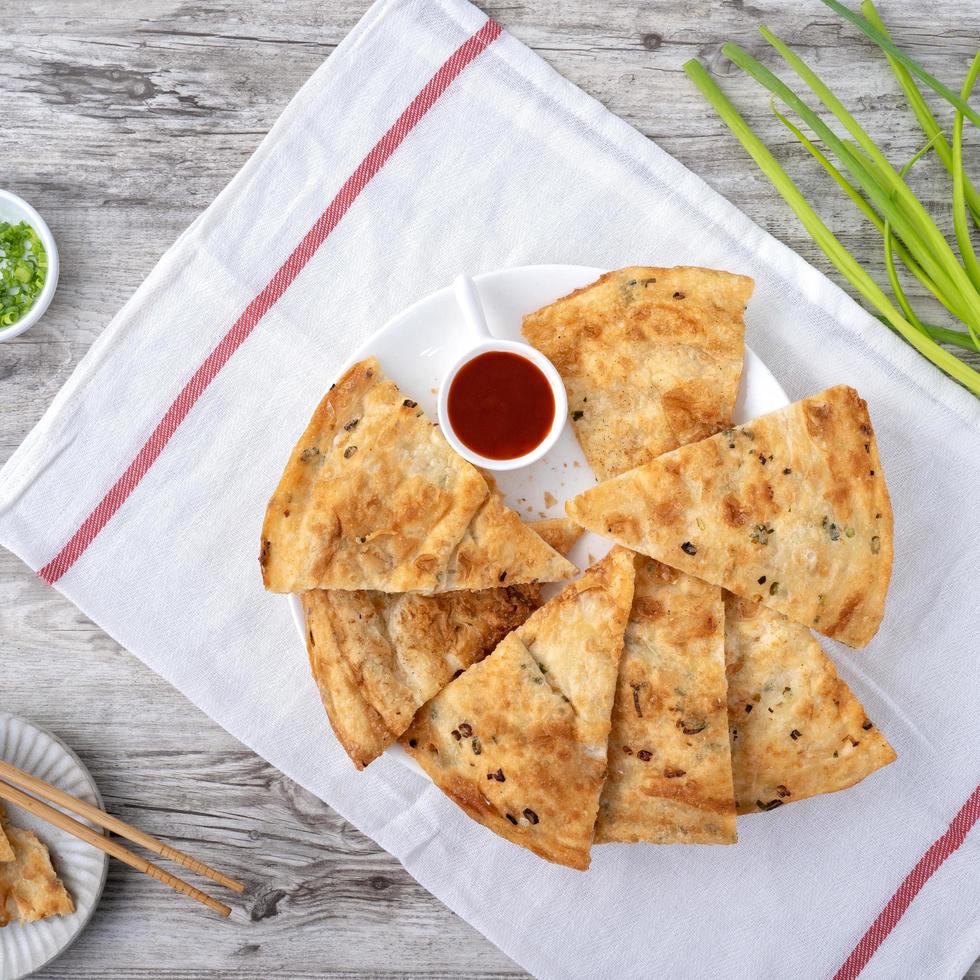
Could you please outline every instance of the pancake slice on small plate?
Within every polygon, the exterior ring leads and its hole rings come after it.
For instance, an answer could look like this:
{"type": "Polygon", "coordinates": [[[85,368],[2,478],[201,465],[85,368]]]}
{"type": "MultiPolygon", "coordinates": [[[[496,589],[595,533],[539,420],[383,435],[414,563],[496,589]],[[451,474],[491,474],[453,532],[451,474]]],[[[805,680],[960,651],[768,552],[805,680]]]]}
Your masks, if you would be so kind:
{"type": "Polygon", "coordinates": [[[786,803],[847,788],[896,759],[896,754],[846,684],[809,630],[763,605],[725,593],[725,640],[728,681],[728,709],[736,801],[739,814],[771,810],[786,803]]]}
{"type": "Polygon", "coordinates": [[[441,790],[471,817],[496,833],[550,861],[578,869],[587,869],[601,790],[606,772],[606,754],[618,665],[633,594],[634,575],[633,556],[624,549],[615,549],[508,635],[487,658],[463,673],[421,709],[401,741],[441,790]]]}
{"type": "MultiPolygon", "coordinates": [[[[311,590],[300,595],[306,621],[306,641],[311,667],[333,730],[358,770],[369,764],[408,727],[417,710],[447,684],[455,674],[482,659],[514,628],[522,624],[541,603],[540,586],[524,585],[474,591],[461,590],[437,595],[393,594],[374,591],[311,590]]],[[[561,552],[567,552],[582,532],[571,520],[559,518],[529,523],[528,527],[561,552]]]]}
{"type": "Polygon", "coordinates": [[[523,335],[552,361],[564,381],[572,424],[589,464],[601,480],[646,463],[658,455],[711,435],[729,425],[741,378],[744,352],[743,312],[753,290],[753,279],[723,271],[693,267],[660,268],[630,267],[603,275],[599,280],[523,318],[523,335]]]}
{"type": "Polygon", "coordinates": [[[569,515],[584,527],[745,598],[760,601],[792,619],[856,648],[868,644],[880,626],[892,562],[892,512],[867,406],[854,389],[840,385],[747,423],[671,452],[582,493],[565,505],[569,515]]]}
{"type": "Polygon", "coordinates": [[[31,832],[12,825],[4,816],[0,815],[0,825],[13,853],[11,858],[0,862],[0,928],[14,921],[25,923],[33,922],[55,915],[66,915],[74,912],[74,903],[52,866],[47,847],[31,832]]]}
{"type": "Polygon", "coordinates": [[[735,843],[736,827],[728,728],[724,640],[724,611],[720,589],[643,556],[636,556],[635,592],[619,672],[608,749],[608,775],[601,797],[595,836],[596,842],[703,843],[735,843]]]}
{"type": "Polygon", "coordinates": [[[384,376],[376,359],[370,358],[354,365],[327,393],[293,451],[267,509],[262,532],[260,559],[265,587],[273,592],[300,592],[312,589],[371,589],[379,591],[433,593],[561,580],[576,574],[576,568],[521,522],[491,489],[480,472],[453,451],[441,433],[417,405],[384,376]]]}

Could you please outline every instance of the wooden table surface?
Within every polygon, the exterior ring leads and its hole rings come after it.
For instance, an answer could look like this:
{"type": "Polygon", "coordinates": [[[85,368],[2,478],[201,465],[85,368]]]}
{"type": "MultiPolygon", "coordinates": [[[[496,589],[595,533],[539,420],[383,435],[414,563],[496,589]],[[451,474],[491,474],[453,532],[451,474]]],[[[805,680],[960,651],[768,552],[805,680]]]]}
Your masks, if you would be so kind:
{"type": "MultiPolygon", "coordinates": [[[[222,924],[156,883],[113,863],[102,904],[81,940],[43,975],[69,978],[135,977],[522,976],[511,961],[412,880],[398,863],[331,811],[232,739],[6,552],[0,550],[1,706],[59,732],[89,764],[112,812],[253,883],[242,915],[222,924]]],[[[0,348],[0,463],[18,446],[98,334],[185,226],[204,208],[247,159],[289,99],[362,15],[366,0],[126,0],[31,0],[0,5],[3,105],[0,184],[26,197],[45,215],[61,248],[62,278],[53,305],[39,326],[0,348]]],[[[761,224],[826,271],[827,263],[682,75],[681,62],[697,54],[728,76],[724,84],[820,204],[827,221],[883,281],[879,244],[843,199],[832,194],[769,115],[766,100],[718,56],[720,42],[731,38],[760,51],[757,23],[766,22],[820,69],[898,163],[922,144],[894,81],[867,44],[816,0],[566,0],[499,1],[484,9],[565,75],[682,161],[761,224]]],[[[975,0],[923,4],[916,0],[882,0],[880,8],[903,47],[956,89],[980,38],[980,4],[975,0]]],[[[927,158],[916,177],[924,200],[949,210],[944,172],[927,158]]]]}

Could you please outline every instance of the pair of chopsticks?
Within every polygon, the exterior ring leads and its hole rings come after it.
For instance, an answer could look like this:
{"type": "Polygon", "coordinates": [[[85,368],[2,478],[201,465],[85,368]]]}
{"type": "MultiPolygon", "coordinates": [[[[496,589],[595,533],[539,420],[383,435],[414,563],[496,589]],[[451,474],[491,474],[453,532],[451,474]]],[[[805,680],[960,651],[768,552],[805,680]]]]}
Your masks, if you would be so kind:
{"type": "Polygon", "coordinates": [[[171,847],[95,807],[5,762],[0,759],[0,798],[20,807],[71,835],[97,848],[137,870],[196,900],[224,917],[230,915],[231,909],[181,879],[134,853],[122,845],[72,818],[42,801],[46,799],[87,819],[93,823],[134,843],[196,872],[238,893],[244,892],[245,886],[176,849],[171,847]],[[32,796],[21,789],[37,794],[32,796]]]}

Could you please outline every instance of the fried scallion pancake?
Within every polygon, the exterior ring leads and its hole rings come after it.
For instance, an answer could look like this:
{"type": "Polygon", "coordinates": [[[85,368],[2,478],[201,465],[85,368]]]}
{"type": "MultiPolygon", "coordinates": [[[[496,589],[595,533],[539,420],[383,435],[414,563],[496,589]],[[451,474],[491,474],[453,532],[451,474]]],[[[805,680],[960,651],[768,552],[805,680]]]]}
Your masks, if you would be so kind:
{"type": "Polygon", "coordinates": [[[354,365],[325,396],[292,453],[265,514],[259,558],[266,588],[275,592],[298,592],[314,589],[371,589],[379,591],[433,593],[560,580],[575,574],[576,568],[525,526],[490,488],[481,473],[452,450],[436,425],[383,374],[377,361],[371,358],[354,365]]]}
{"type": "Polygon", "coordinates": [[[892,512],[867,406],[852,387],[838,386],[705,440],[680,448],[605,482],[567,502],[566,512],[584,527],[745,598],[760,601],[796,621],[856,648],[866,645],[876,633],[882,617],[892,561],[892,512]]]}
{"type": "Polygon", "coordinates": [[[14,853],[13,848],[3,828],[5,813],[4,806],[0,802],[0,863],[10,861],[14,859],[14,853]]]}
{"type": "Polygon", "coordinates": [[[618,665],[633,592],[633,555],[618,548],[538,610],[522,626],[510,633],[486,659],[467,670],[420,710],[402,741],[441,790],[470,816],[499,835],[551,861],[579,869],[588,867],[599,798],[606,771],[606,753],[618,665]]]}
{"type": "MultiPolygon", "coordinates": [[[[540,586],[526,585],[474,591],[456,591],[431,596],[370,591],[312,590],[300,595],[306,619],[306,642],[313,674],[334,732],[358,770],[369,764],[408,727],[417,710],[447,684],[454,675],[482,659],[513,629],[525,621],[541,603],[540,586]]],[[[567,553],[582,531],[568,519],[551,519],[526,525],[559,551],[567,553]]]]}
{"type": "Polygon", "coordinates": [[[3,832],[13,851],[12,857],[0,863],[0,928],[14,921],[26,923],[37,921],[55,915],[65,915],[74,912],[74,903],[52,866],[48,849],[33,833],[15,826],[2,819],[3,832]]]}
{"type": "Polygon", "coordinates": [[[534,521],[529,521],[526,526],[531,529],[549,545],[563,556],[567,556],[584,531],[577,523],[566,517],[560,518],[546,518],[534,521]]]}
{"type": "Polygon", "coordinates": [[[733,843],[737,840],[727,713],[724,641],[724,612],[720,589],[643,556],[635,556],[636,578],[633,602],[620,664],[608,751],[608,775],[602,793],[595,835],[596,842],[703,843],[733,843]]]}
{"type": "Polygon", "coordinates": [[[739,814],[771,810],[786,803],[847,788],[896,759],[896,753],[873,723],[809,630],[763,605],[725,593],[725,639],[728,681],[728,710],[736,802],[739,814]]]}
{"type": "Polygon", "coordinates": [[[743,312],[753,290],[753,279],[721,271],[694,267],[658,268],[630,267],[603,275],[599,280],[525,317],[523,336],[553,362],[565,384],[571,421],[589,464],[601,480],[646,463],[658,455],[711,435],[730,425],[742,371],[744,347],[743,312]]]}

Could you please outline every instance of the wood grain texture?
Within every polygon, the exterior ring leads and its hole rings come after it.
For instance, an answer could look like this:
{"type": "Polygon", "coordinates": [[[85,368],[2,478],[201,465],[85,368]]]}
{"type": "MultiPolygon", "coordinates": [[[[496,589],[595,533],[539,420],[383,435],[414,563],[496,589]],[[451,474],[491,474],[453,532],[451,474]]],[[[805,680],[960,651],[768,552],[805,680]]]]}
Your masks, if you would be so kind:
{"type": "MultiPolygon", "coordinates": [[[[412,880],[395,861],[316,800],[233,740],[6,553],[0,553],[0,646],[3,652],[2,707],[34,719],[65,737],[90,766],[113,813],[252,884],[242,913],[221,924],[148,879],[115,865],[94,924],[45,977],[211,977],[520,976],[521,970],[412,880]]],[[[1,183],[32,201],[47,218],[62,250],[63,278],[51,309],[37,328],[0,347],[0,462],[23,439],[87,348],[173,240],[240,168],[293,94],[356,22],[368,3],[336,0],[126,0],[32,0],[0,6],[0,59],[3,65],[4,139],[0,143],[1,183]]],[[[883,281],[878,244],[846,202],[834,195],[770,115],[766,99],[719,58],[720,42],[730,38],[759,53],[758,22],[765,21],[824,73],[897,163],[921,145],[896,86],[871,48],[816,0],[529,0],[525,4],[500,0],[483,8],[559,70],[686,164],[757,221],[826,272],[828,264],[680,73],[683,60],[698,54],[726,77],[725,89],[779,154],[828,222],[883,281]]],[[[882,0],[881,11],[901,44],[938,76],[957,86],[980,37],[980,7],[975,0],[948,0],[941,6],[909,0],[882,0]]],[[[928,158],[916,170],[915,185],[949,222],[945,174],[928,158]]]]}

